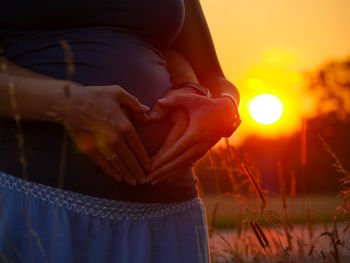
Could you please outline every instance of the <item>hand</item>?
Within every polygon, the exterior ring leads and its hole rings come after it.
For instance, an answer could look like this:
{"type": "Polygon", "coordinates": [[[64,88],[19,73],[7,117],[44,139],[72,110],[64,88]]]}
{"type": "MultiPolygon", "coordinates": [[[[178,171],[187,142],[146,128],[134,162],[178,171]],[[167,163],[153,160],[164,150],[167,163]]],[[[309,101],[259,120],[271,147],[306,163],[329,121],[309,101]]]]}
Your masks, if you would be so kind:
{"type": "MultiPolygon", "coordinates": [[[[157,102],[154,107],[150,110],[149,115],[151,120],[159,120],[163,118],[167,115],[169,115],[170,122],[172,123],[172,127],[167,137],[162,146],[158,151],[151,159],[155,159],[172,146],[182,135],[186,129],[188,125],[189,120],[188,115],[185,109],[180,108],[176,108],[169,111],[167,108],[163,107],[157,102]]],[[[199,94],[198,91],[193,88],[189,87],[184,87],[177,89],[173,90],[173,89],[168,92],[163,98],[168,98],[175,94],[199,94]]]]}
{"type": "Polygon", "coordinates": [[[156,154],[151,158],[151,161],[159,156],[160,156],[172,146],[176,141],[180,139],[180,138],[188,127],[189,119],[186,110],[180,108],[170,111],[168,114],[169,119],[172,124],[172,127],[168,135],[163,144],[156,154]]]}
{"type": "Polygon", "coordinates": [[[238,113],[234,105],[229,98],[212,99],[201,95],[189,94],[177,94],[158,100],[158,102],[162,107],[169,108],[183,108],[187,110],[189,117],[189,123],[188,127],[181,138],[174,143],[171,148],[154,158],[152,158],[153,163],[151,173],[147,175],[147,180],[153,184],[157,183],[164,180],[168,180],[176,176],[179,171],[189,166],[201,157],[223,137],[230,137],[236,128],[234,124],[238,117],[238,113]]]}
{"type": "Polygon", "coordinates": [[[136,118],[141,121],[146,121],[150,119],[146,114],[149,108],[141,104],[138,99],[127,92],[119,86],[115,85],[113,86],[99,86],[77,87],[72,89],[72,96],[65,100],[63,125],[79,149],[99,165],[108,175],[112,176],[118,181],[124,180],[128,183],[132,185],[145,182],[145,175],[143,169],[148,170],[150,166],[149,158],[141,141],[134,128],[128,118],[126,110],[136,118]],[[110,160],[106,159],[111,156],[115,156],[110,160]]]}

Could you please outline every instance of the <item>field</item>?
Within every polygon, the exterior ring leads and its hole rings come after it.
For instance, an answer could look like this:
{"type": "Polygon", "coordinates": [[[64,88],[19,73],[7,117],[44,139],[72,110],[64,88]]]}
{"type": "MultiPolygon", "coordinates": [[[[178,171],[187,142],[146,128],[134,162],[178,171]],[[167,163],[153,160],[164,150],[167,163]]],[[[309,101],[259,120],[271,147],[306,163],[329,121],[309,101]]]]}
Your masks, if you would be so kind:
{"type": "MultiPolygon", "coordinates": [[[[218,147],[217,151],[209,151],[206,169],[199,165],[198,177],[204,179],[200,185],[201,196],[207,209],[212,262],[350,262],[350,217],[350,181],[348,144],[349,124],[348,112],[343,110],[343,120],[336,124],[339,119],[336,111],[309,119],[303,119],[300,131],[292,138],[263,139],[253,136],[245,141],[237,150],[226,139],[226,147],[218,147]],[[332,193],[318,196],[312,193],[332,193]],[[327,134],[326,129],[332,130],[332,135],[327,134]],[[207,195],[209,191],[217,195],[207,195]]],[[[341,78],[324,77],[324,75],[340,76],[342,71],[332,64],[328,64],[317,72],[309,88],[322,87],[328,91],[333,79],[341,84],[341,78]],[[327,85],[320,85],[326,78],[327,85]]],[[[346,76],[346,87],[349,87],[348,71],[341,76],[346,76]]],[[[348,97],[340,96],[342,103],[348,103],[348,97]]],[[[349,70],[349,61],[344,69],[349,70]]],[[[322,100],[320,107],[325,104],[322,100]]]]}
{"type": "Polygon", "coordinates": [[[335,225],[333,220],[337,213],[336,208],[342,203],[341,199],[331,195],[296,196],[286,199],[287,213],[279,196],[266,197],[266,207],[262,212],[254,204],[260,203],[254,198],[241,200],[228,195],[220,196],[201,196],[206,208],[210,230],[210,245],[213,262],[348,262],[350,258],[350,251],[347,243],[349,238],[346,222],[346,217],[340,216],[335,225]]]}
{"type": "MultiPolygon", "coordinates": [[[[307,223],[307,209],[309,208],[313,218],[313,223],[324,223],[322,222],[330,223],[337,212],[336,208],[341,204],[342,200],[334,195],[311,195],[309,196],[296,196],[287,198],[287,204],[289,211],[289,221],[294,224],[303,224],[307,223]]],[[[209,223],[210,225],[212,221],[212,216],[217,203],[217,208],[215,222],[215,228],[220,229],[233,228],[237,227],[237,223],[240,213],[245,214],[245,212],[239,210],[242,208],[239,200],[227,195],[217,196],[213,195],[209,196],[201,196],[205,206],[209,223]]],[[[268,199],[268,206],[279,215],[283,215],[284,211],[282,202],[280,196],[273,196],[268,199]]],[[[245,216],[249,216],[249,210],[248,210],[245,216]]]]}
{"type": "Polygon", "coordinates": [[[346,262],[350,262],[350,242],[349,198],[349,190],[350,174],[344,168],[330,147],[325,142],[325,147],[334,160],[335,169],[344,177],[339,181],[342,190],[332,195],[304,195],[296,194],[294,190],[287,193],[283,171],[278,173],[279,189],[279,194],[274,194],[261,187],[259,174],[248,166],[240,156],[235,153],[233,147],[227,142],[226,154],[221,154],[219,164],[214,161],[213,154],[209,153],[210,164],[213,172],[219,169],[226,171],[233,185],[232,191],[221,195],[201,195],[206,209],[208,219],[211,255],[212,262],[346,262]]]}

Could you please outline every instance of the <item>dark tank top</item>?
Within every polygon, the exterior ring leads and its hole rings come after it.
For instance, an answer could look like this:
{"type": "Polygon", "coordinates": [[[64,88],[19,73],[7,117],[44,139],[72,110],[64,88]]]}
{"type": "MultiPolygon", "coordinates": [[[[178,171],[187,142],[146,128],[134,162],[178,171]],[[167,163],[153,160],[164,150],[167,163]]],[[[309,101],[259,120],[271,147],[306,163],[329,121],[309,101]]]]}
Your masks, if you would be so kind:
{"type": "MultiPolygon", "coordinates": [[[[59,41],[66,39],[73,53],[75,72],[73,80],[86,86],[91,85],[99,86],[117,84],[138,98],[144,104],[151,107],[173,87],[166,69],[166,61],[165,54],[169,46],[181,29],[184,17],[184,7],[183,0],[77,0],[73,1],[63,0],[52,0],[48,1],[38,0],[6,0],[1,3],[0,16],[0,41],[7,59],[30,70],[59,79],[67,79],[67,69],[64,59],[64,52],[59,41]]],[[[118,183],[103,173],[101,169],[78,149],[71,139],[69,139],[64,178],[63,188],[69,190],[103,198],[128,201],[145,202],[175,202],[191,199],[197,195],[196,180],[190,167],[180,173],[176,180],[152,186],[148,184],[131,186],[124,182],[118,183]]],[[[27,179],[55,187],[58,183],[60,156],[62,144],[63,126],[54,123],[26,121],[22,120],[21,127],[24,138],[24,151],[27,162],[27,179]]],[[[16,136],[17,129],[13,120],[0,120],[0,171],[19,177],[23,176],[16,136]]],[[[165,118],[160,121],[141,123],[131,119],[149,155],[154,155],[163,143],[171,127],[169,119],[165,118]]]]}

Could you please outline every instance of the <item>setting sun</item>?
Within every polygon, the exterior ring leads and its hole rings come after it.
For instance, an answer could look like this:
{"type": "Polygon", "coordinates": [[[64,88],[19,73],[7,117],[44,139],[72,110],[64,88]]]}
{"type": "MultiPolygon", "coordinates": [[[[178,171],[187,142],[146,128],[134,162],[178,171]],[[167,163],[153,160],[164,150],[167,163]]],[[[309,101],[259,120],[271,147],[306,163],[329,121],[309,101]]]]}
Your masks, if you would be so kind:
{"type": "Polygon", "coordinates": [[[283,112],[283,107],[281,102],[276,96],[269,94],[264,94],[257,96],[252,99],[249,105],[249,112],[253,119],[257,122],[264,125],[268,125],[274,123],[279,120],[283,112]]]}

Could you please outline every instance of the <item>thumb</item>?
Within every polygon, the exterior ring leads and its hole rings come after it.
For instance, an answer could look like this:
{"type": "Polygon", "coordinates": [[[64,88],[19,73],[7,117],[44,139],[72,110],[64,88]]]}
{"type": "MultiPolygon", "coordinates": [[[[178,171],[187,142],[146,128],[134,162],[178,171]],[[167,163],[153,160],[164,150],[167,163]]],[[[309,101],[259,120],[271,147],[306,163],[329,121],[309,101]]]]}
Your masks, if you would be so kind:
{"type": "Polygon", "coordinates": [[[153,120],[159,120],[163,118],[168,112],[168,109],[166,109],[160,106],[158,102],[151,110],[149,114],[150,118],[153,120]]]}
{"type": "Polygon", "coordinates": [[[158,100],[158,102],[160,105],[160,106],[168,108],[177,107],[186,107],[188,103],[188,98],[186,95],[180,94],[173,94],[173,95],[162,98],[158,100]]]}

